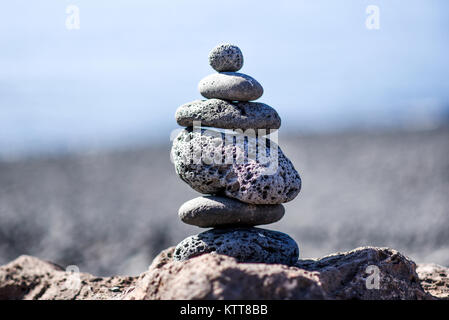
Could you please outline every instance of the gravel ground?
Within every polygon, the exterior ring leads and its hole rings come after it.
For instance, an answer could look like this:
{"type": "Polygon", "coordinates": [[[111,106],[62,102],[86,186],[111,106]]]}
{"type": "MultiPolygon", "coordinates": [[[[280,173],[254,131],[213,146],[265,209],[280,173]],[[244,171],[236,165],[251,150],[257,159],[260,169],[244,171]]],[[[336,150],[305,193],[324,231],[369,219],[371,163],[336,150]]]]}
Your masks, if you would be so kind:
{"type": "MultiPolygon", "coordinates": [[[[182,224],[176,215],[180,204],[199,195],[177,177],[169,157],[169,142],[164,146],[105,152],[94,152],[53,157],[28,159],[12,162],[0,162],[0,264],[4,264],[22,254],[29,254],[64,265],[77,264],[81,271],[101,275],[125,274],[134,275],[146,270],[152,258],[162,249],[176,244],[186,237],[203,229],[182,224]]],[[[288,233],[299,243],[301,257],[316,257],[365,245],[393,247],[418,262],[430,262],[449,266],[449,128],[410,132],[375,132],[310,135],[281,135],[279,143],[302,176],[303,188],[299,196],[286,206],[286,214],[282,220],[267,227],[288,233]]]]}

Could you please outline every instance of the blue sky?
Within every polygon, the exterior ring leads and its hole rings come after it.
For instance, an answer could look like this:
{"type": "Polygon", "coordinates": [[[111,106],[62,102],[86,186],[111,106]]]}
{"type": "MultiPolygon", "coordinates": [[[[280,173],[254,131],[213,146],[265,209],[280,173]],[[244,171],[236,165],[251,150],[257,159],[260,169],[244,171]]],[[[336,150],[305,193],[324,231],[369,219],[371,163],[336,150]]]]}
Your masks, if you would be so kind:
{"type": "Polygon", "coordinates": [[[29,153],[47,150],[165,141],[176,126],[173,113],[180,104],[201,98],[196,87],[200,79],[213,72],[207,61],[208,52],[218,43],[230,42],[238,45],[243,51],[245,63],[241,72],[251,75],[263,85],[265,92],[259,100],[276,108],[284,122],[281,130],[321,131],[354,126],[376,126],[412,124],[431,126],[441,117],[441,112],[449,107],[449,2],[444,0],[371,0],[249,1],[80,1],[45,0],[41,1],[10,1],[3,3],[0,14],[0,155],[29,153]],[[380,10],[380,30],[368,30],[365,25],[367,5],[377,5],[380,10]],[[66,30],[67,5],[77,5],[80,11],[80,30],[66,30]]]}

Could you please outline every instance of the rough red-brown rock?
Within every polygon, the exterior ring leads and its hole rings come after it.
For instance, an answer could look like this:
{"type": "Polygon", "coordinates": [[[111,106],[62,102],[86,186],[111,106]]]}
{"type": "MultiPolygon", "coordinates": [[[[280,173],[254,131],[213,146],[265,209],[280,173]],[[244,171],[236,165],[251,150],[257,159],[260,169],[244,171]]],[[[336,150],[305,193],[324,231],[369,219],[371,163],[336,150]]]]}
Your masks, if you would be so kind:
{"type": "Polygon", "coordinates": [[[303,269],[319,272],[319,277],[323,288],[333,299],[380,299],[384,300],[405,299],[425,299],[432,298],[422,289],[416,270],[416,264],[395,250],[388,248],[362,247],[348,252],[338,253],[319,259],[303,260],[299,260],[297,266],[303,269]],[[377,273],[379,276],[378,286],[375,285],[374,278],[377,273]]]}
{"type": "Polygon", "coordinates": [[[0,299],[29,300],[46,300],[50,299],[67,300],[110,299],[120,299],[126,291],[134,282],[137,278],[129,277],[118,277],[120,276],[102,278],[83,273],[76,274],[64,271],[60,266],[34,257],[23,255],[6,265],[0,267],[0,299]]]}
{"type": "Polygon", "coordinates": [[[238,263],[234,258],[216,254],[207,254],[182,262],[172,260],[173,247],[162,252],[154,260],[149,269],[138,277],[95,277],[86,273],[74,274],[65,271],[57,265],[29,256],[22,256],[6,265],[0,267],[0,299],[148,299],[426,299],[449,298],[449,269],[436,265],[420,265],[417,270],[415,263],[393,249],[385,248],[363,247],[348,252],[338,253],[319,259],[301,260],[294,266],[253,263],[238,263]],[[371,279],[373,270],[379,270],[379,288],[368,289],[366,283],[371,279]]]}
{"type": "Polygon", "coordinates": [[[227,256],[215,254],[207,254],[182,262],[172,261],[173,248],[166,250],[153,262],[148,271],[137,281],[135,290],[127,295],[126,299],[270,299],[323,299],[327,296],[320,286],[316,272],[312,272],[293,267],[282,265],[272,265],[257,263],[237,263],[236,259],[227,256]]]}

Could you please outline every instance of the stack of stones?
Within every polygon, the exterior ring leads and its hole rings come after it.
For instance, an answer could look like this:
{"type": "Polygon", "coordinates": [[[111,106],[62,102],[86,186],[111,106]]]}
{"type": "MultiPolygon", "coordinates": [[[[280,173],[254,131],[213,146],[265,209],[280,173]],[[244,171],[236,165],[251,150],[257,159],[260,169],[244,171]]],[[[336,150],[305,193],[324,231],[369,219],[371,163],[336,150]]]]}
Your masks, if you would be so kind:
{"type": "Polygon", "coordinates": [[[217,253],[234,257],[240,262],[249,262],[293,264],[298,260],[299,249],[295,241],[284,233],[255,227],[253,226],[274,223],[282,218],[285,210],[282,204],[295,198],[301,190],[301,178],[290,161],[276,144],[265,133],[277,132],[281,124],[280,117],[272,107],[258,102],[248,102],[262,97],[263,88],[253,77],[237,72],[243,66],[243,56],[239,47],[229,44],[223,44],[214,48],[209,54],[209,63],[217,72],[202,79],[199,84],[199,92],[208,100],[198,100],[185,104],[178,108],[175,115],[177,123],[186,128],[180,132],[173,142],[172,153],[176,171],[180,178],[200,193],[207,194],[184,203],[179,210],[179,216],[184,223],[204,228],[213,228],[204,232],[187,238],[177,245],[173,259],[181,261],[206,253],[217,253]]]}

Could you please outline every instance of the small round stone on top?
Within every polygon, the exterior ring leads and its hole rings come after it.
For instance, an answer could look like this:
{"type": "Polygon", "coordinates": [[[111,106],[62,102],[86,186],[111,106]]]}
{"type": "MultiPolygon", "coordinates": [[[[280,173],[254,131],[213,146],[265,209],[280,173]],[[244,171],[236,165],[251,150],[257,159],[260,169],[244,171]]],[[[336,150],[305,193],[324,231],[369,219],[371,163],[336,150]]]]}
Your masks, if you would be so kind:
{"type": "Polygon", "coordinates": [[[221,44],[212,49],[209,55],[209,63],[213,69],[219,72],[235,72],[241,69],[243,65],[243,55],[241,51],[237,46],[230,44],[221,44]]]}

